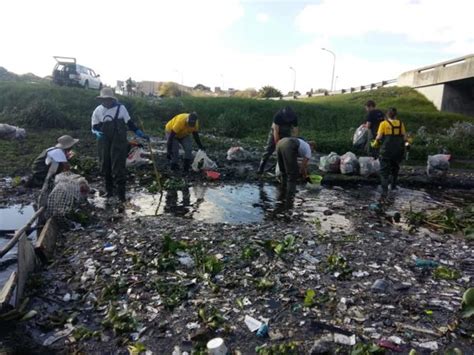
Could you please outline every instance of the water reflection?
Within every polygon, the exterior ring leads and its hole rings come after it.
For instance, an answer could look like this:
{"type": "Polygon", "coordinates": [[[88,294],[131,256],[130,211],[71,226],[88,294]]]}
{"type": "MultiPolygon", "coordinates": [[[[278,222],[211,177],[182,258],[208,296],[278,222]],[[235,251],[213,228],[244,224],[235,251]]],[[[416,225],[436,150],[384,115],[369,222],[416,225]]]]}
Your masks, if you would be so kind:
{"type": "Polygon", "coordinates": [[[159,195],[155,196],[145,193],[139,193],[132,197],[131,203],[136,207],[131,210],[129,214],[150,216],[164,213],[168,213],[187,218],[191,218],[210,223],[226,223],[237,224],[258,222],[273,214],[276,204],[277,187],[263,183],[258,185],[252,184],[227,185],[215,186],[198,185],[164,192],[161,204],[159,195]]]}

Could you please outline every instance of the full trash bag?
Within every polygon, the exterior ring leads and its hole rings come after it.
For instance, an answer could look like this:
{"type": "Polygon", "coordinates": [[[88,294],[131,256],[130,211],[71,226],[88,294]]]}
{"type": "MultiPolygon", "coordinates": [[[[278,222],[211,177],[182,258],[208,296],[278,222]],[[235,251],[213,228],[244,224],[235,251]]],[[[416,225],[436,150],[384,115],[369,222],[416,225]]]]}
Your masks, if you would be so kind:
{"type": "Polygon", "coordinates": [[[348,152],[341,156],[340,161],[340,170],[342,174],[357,174],[359,171],[359,162],[355,154],[351,152],[348,152]]]}
{"type": "Polygon", "coordinates": [[[451,158],[451,155],[445,154],[438,154],[436,155],[428,156],[427,165],[427,175],[430,177],[444,177],[446,176],[450,166],[449,162],[451,158]]]}
{"type": "Polygon", "coordinates": [[[251,157],[251,153],[246,150],[243,147],[237,146],[233,147],[231,147],[227,152],[227,160],[232,161],[243,161],[247,160],[251,157]]]}
{"type": "Polygon", "coordinates": [[[378,174],[380,170],[380,162],[372,157],[359,157],[360,175],[365,177],[378,174]]]}
{"type": "Polygon", "coordinates": [[[366,147],[368,139],[368,135],[369,131],[367,127],[363,124],[357,128],[354,134],[353,139],[353,147],[357,149],[363,149],[366,147]]]}
{"type": "Polygon", "coordinates": [[[197,172],[201,170],[210,170],[215,169],[217,168],[217,164],[207,156],[207,155],[203,150],[199,150],[196,154],[196,155],[192,164],[192,167],[193,171],[197,172]]]}
{"type": "Polygon", "coordinates": [[[10,140],[19,139],[23,139],[26,137],[26,133],[25,129],[10,125],[6,124],[0,124],[0,139],[10,140]]]}
{"type": "Polygon", "coordinates": [[[340,157],[337,153],[333,152],[330,153],[330,154],[326,156],[323,156],[320,158],[319,169],[325,172],[338,173],[340,170],[340,157]]]}
{"type": "Polygon", "coordinates": [[[147,158],[149,154],[142,148],[138,146],[133,146],[135,147],[132,147],[127,157],[126,162],[126,166],[127,168],[138,167],[143,165],[147,165],[151,163],[152,163],[150,159],[147,158]]]}

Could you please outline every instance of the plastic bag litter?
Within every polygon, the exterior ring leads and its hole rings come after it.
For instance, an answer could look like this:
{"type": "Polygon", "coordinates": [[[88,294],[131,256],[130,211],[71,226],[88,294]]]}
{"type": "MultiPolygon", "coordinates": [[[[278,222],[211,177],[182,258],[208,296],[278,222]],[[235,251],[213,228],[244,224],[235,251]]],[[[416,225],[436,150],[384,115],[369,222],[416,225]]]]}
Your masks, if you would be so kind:
{"type": "Polygon", "coordinates": [[[333,152],[330,153],[330,154],[326,156],[322,156],[320,159],[319,167],[321,171],[327,172],[336,173],[340,172],[340,157],[337,153],[333,152]]]}
{"type": "Polygon", "coordinates": [[[147,158],[148,154],[143,148],[137,146],[133,146],[135,147],[132,147],[127,157],[126,162],[126,166],[127,168],[136,167],[149,164],[152,162],[147,158]]]}
{"type": "Polygon", "coordinates": [[[363,123],[362,125],[357,128],[353,136],[353,144],[354,148],[360,149],[364,149],[367,143],[368,139],[368,131],[369,133],[368,127],[367,129],[363,123]]]}
{"type": "Polygon", "coordinates": [[[247,160],[251,157],[251,153],[246,150],[242,147],[241,146],[237,146],[235,147],[231,147],[227,152],[227,160],[232,161],[243,161],[247,160]]]}
{"type": "Polygon", "coordinates": [[[19,127],[6,124],[0,124],[0,139],[11,140],[18,139],[22,139],[26,138],[26,130],[22,128],[19,128],[19,127]]]}
{"type": "Polygon", "coordinates": [[[340,170],[342,174],[357,174],[359,171],[360,165],[359,167],[359,162],[355,154],[351,152],[348,152],[341,156],[340,165],[340,170]]]}
{"type": "Polygon", "coordinates": [[[380,162],[372,157],[359,157],[360,175],[365,177],[378,174],[380,170],[380,162]]]}
{"type": "Polygon", "coordinates": [[[428,156],[427,165],[427,175],[430,177],[444,177],[446,176],[450,166],[449,162],[451,158],[451,155],[445,154],[438,154],[436,155],[428,156]]]}
{"type": "Polygon", "coordinates": [[[207,155],[203,150],[199,150],[196,154],[196,155],[192,164],[192,167],[193,171],[197,172],[201,170],[212,170],[217,168],[217,164],[207,156],[207,155]]]}

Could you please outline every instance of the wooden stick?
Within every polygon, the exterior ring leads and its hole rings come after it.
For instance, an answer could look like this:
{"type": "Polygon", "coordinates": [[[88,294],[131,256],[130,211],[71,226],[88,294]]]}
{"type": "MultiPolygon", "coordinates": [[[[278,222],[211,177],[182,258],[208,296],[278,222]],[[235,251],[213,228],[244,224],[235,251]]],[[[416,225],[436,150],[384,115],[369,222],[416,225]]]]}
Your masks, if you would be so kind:
{"type": "MultiPolygon", "coordinates": [[[[153,153],[150,141],[149,140],[148,144],[150,156],[154,170],[156,182],[158,186],[160,193],[162,193],[161,179],[161,175],[158,170],[156,165],[154,153],[153,153]]],[[[142,130],[143,131],[145,130],[144,127],[143,121],[138,117],[137,118],[138,120],[142,130]]]]}
{"type": "Polygon", "coordinates": [[[44,212],[45,208],[46,207],[41,207],[36,212],[31,218],[27,224],[22,228],[16,231],[16,232],[12,239],[4,246],[2,250],[0,250],[0,258],[2,258],[9,250],[13,248],[13,247],[18,241],[21,236],[27,231],[40,215],[44,212]]]}

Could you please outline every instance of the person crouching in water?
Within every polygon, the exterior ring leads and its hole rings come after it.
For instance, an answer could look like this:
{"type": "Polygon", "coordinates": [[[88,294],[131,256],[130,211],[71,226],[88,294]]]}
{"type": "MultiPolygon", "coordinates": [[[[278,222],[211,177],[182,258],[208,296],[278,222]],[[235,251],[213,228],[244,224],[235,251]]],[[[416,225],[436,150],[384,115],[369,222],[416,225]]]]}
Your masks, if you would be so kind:
{"type": "Polygon", "coordinates": [[[257,173],[258,175],[263,174],[265,170],[265,166],[267,162],[275,150],[279,140],[286,137],[297,136],[299,132],[298,125],[298,118],[296,114],[290,106],[286,106],[278,111],[274,116],[272,124],[271,129],[268,136],[267,143],[264,154],[262,156],[257,173]]]}
{"type": "Polygon", "coordinates": [[[49,173],[51,178],[54,175],[70,169],[69,161],[72,157],[74,155],[71,150],[72,148],[79,140],[67,135],[65,135],[58,138],[57,143],[54,147],[46,149],[36,158],[32,164],[32,174],[26,182],[25,187],[42,187],[49,173]]]}
{"type": "Polygon", "coordinates": [[[375,148],[380,147],[380,171],[382,190],[381,200],[387,199],[389,183],[392,190],[396,189],[397,185],[398,176],[400,168],[400,164],[403,159],[405,151],[406,133],[405,126],[397,117],[397,112],[396,108],[390,108],[387,113],[387,119],[380,124],[375,141],[371,144],[375,148]]]}
{"type": "Polygon", "coordinates": [[[300,138],[292,137],[286,137],[279,140],[276,147],[278,163],[279,169],[280,169],[282,189],[286,194],[287,199],[291,199],[296,192],[296,186],[299,176],[306,180],[308,177],[308,164],[315,146],[314,142],[309,143],[300,138]],[[298,165],[298,157],[302,158],[301,166],[298,165]]]}
{"type": "Polygon", "coordinates": [[[175,171],[179,170],[179,145],[183,146],[184,153],[183,172],[188,173],[193,159],[192,150],[192,144],[191,133],[200,150],[205,150],[200,140],[199,133],[199,122],[197,114],[194,112],[192,113],[184,113],[176,115],[166,124],[165,129],[167,141],[167,159],[171,162],[170,166],[171,170],[175,171]]]}

